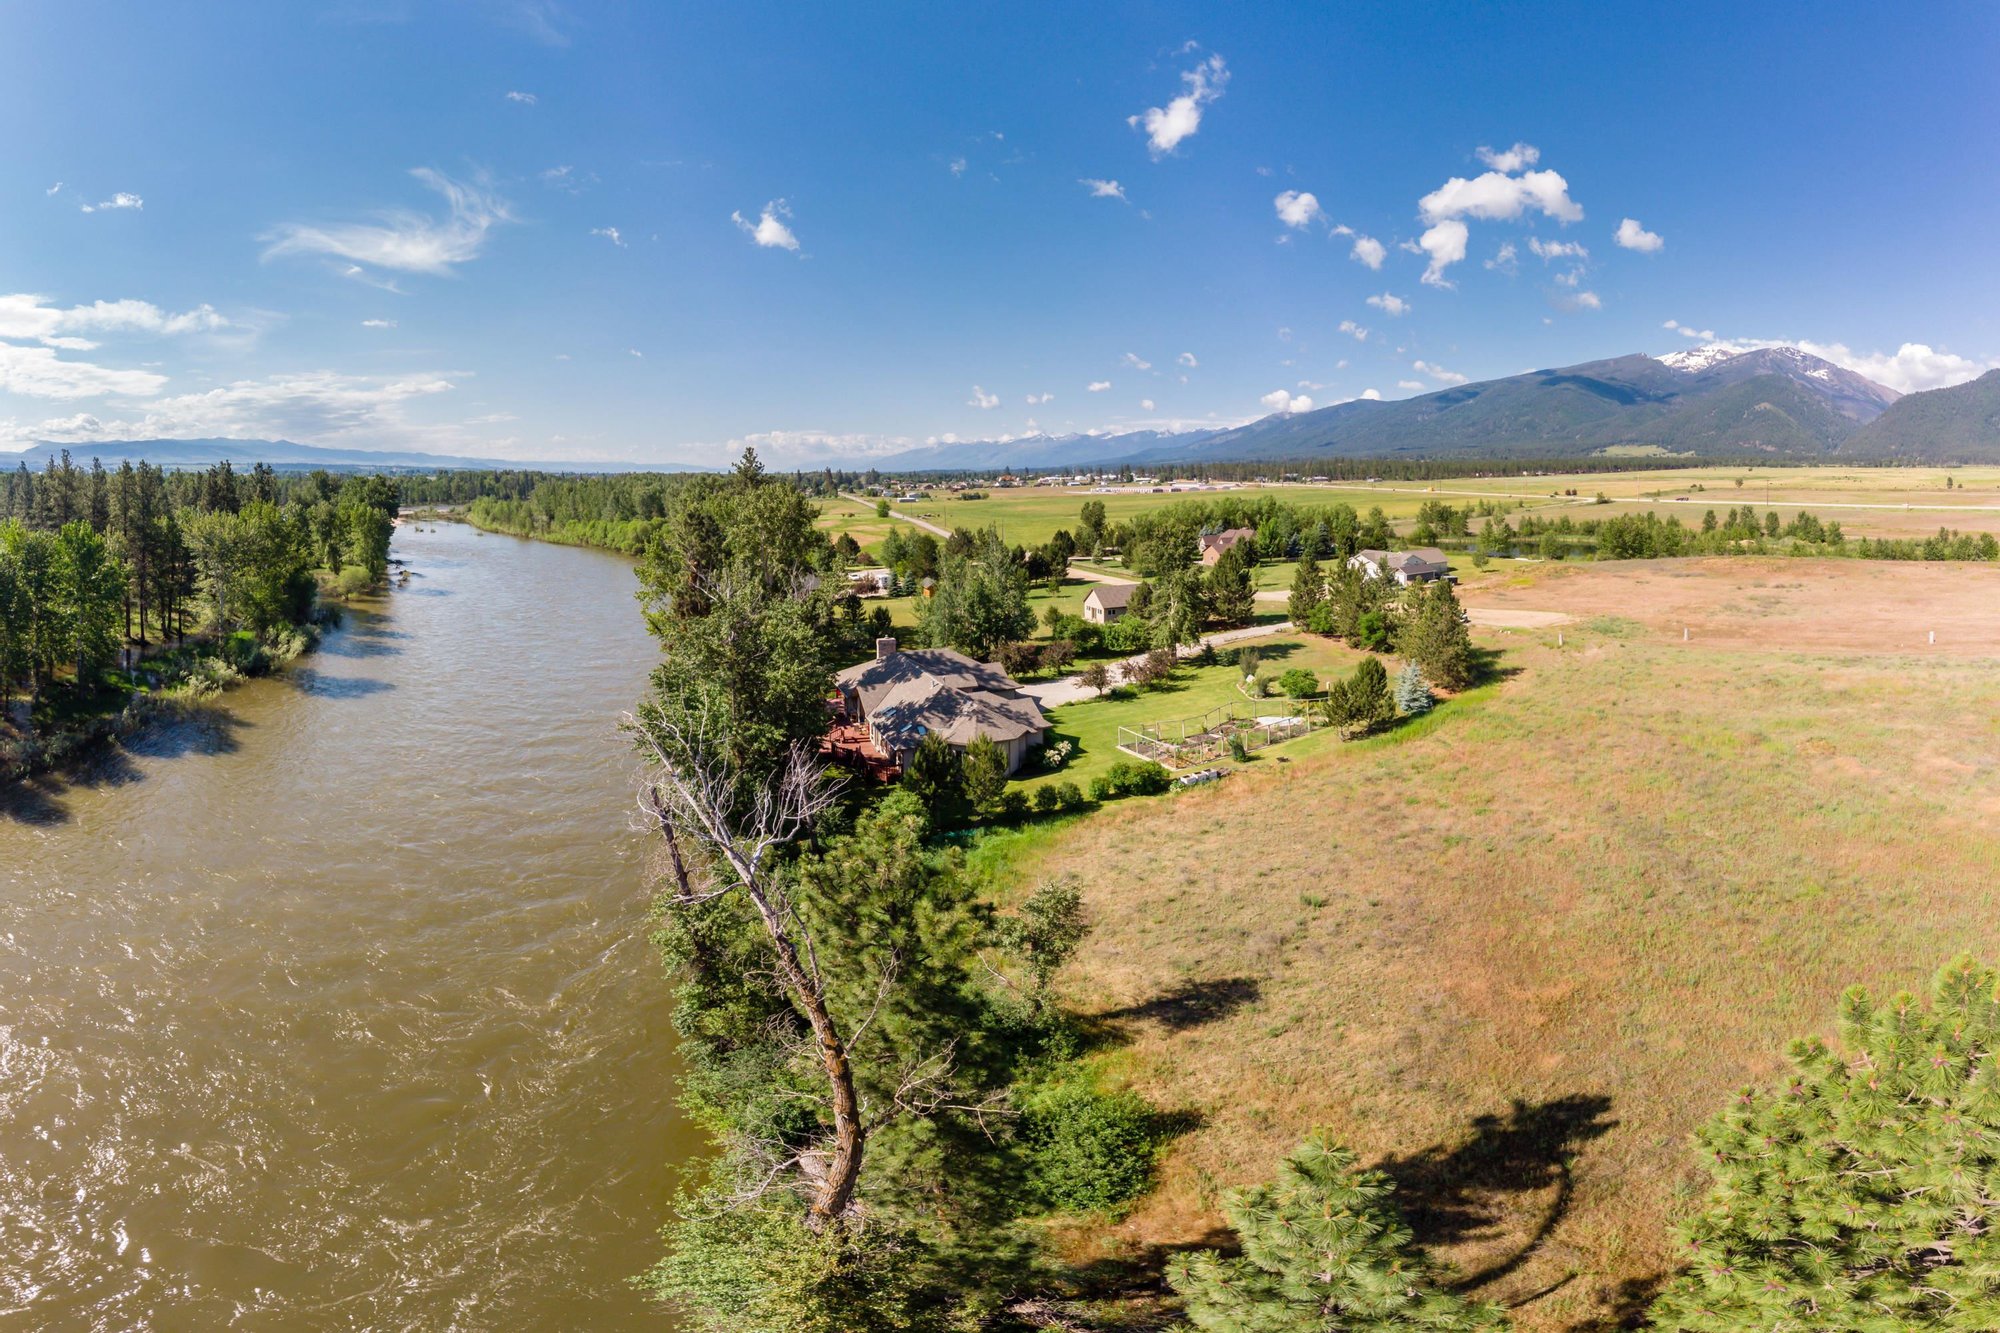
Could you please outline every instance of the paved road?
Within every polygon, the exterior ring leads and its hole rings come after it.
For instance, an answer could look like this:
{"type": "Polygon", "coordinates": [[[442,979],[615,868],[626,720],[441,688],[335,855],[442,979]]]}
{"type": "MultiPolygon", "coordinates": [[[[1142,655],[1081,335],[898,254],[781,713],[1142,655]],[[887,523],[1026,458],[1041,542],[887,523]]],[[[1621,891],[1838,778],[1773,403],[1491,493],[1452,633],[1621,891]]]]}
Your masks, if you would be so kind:
{"type": "MultiPolygon", "coordinates": [[[[1021,692],[1034,698],[1046,709],[1097,697],[1097,692],[1082,683],[1078,674],[1049,681],[1021,685],[1021,692]]],[[[1205,645],[1220,648],[1245,640],[1291,631],[1294,627],[1289,620],[1206,635],[1200,644],[1180,646],[1179,657],[1185,659],[1197,656],[1205,645]]],[[[1143,652],[1109,665],[1112,685],[1123,683],[1126,669],[1145,658],[1143,652]]]]}

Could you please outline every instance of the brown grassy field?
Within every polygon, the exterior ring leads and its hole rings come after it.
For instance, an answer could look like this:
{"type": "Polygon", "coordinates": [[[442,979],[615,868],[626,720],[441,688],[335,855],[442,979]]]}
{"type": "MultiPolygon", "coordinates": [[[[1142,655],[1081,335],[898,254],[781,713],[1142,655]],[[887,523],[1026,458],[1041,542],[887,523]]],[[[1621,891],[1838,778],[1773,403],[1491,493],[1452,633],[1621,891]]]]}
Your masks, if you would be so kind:
{"type": "Polygon", "coordinates": [[[1320,750],[1167,799],[1121,803],[1013,848],[1004,873],[1017,888],[1065,871],[1081,876],[1095,927],[1068,985],[1105,1034],[1105,1068],[1196,1124],[1168,1151],[1159,1188],[1124,1223],[1079,1228],[1069,1239],[1078,1255],[1155,1264],[1162,1251],[1215,1236],[1221,1188],[1261,1178],[1310,1127],[1327,1126],[1400,1178],[1416,1232],[1532,1331],[1613,1328],[1675,1262],[1667,1228],[1702,1182],[1687,1136],[1740,1085],[1776,1075],[1790,1037],[1830,1031],[1838,992],[1852,982],[1912,987],[1961,949],[2000,958],[2000,672],[1999,584],[1984,569],[1774,560],[1560,567],[1522,587],[1481,589],[1587,617],[1563,632],[1480,632],[1506,676],[1421,734],[1320,750]],[[1880,626],[1909,630],[1954,618],[1981,626],[1948,650],[1884,644],[1880,626]],[[1683,646],[1674,621],[1702,606],[1734,627],[1683,646]]]}

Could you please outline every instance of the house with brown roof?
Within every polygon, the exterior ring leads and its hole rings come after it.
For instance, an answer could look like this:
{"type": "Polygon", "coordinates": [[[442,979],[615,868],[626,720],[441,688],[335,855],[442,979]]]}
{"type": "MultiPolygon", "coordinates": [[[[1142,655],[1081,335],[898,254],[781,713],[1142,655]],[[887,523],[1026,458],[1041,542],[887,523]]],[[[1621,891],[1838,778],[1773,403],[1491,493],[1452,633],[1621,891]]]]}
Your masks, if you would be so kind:
{"type": "Polygon", "coordinates": [[[1201,565],[1213,567],[1224,553],[1243,541],[1254,538],[1256,530],[1246,527],[1238,527],[1211,534],[1203,534],[1199,537],[1201,565]]]}
{"type": "Polygon", "coordinates": [[[1348,559],[1348,566],[1360,570],[1364,578],[1392,578],[1399,584],[1426,582],[1446,577],[1448,573],[1448,563],[1444,552],[1432,546],[1396,552],[1373,549],[1361,549],[1348,559]]]}
{"type": "Polygon", "coordinates": [[[1107,625],[1122,619],[1128,612],[1133,595],[1138,585],[1130,583],[1099,583],[1094,586],[1084,599],[1082,613],[1084,620],[1089,623],[1107,625]]]}
{"type": "Polygon", "coordinates": [[[1018,683],[995,664],[978,662],[950,649],[900,649],[895,638],[878,639],[876,658],[836,673],[835,681],[849,722],[865,726],[869,740],[900,768],[906,765],[925,735],[934,731],[960,751],[981,735],[994,742],[1005,753],[1008,773],[1018,770],[1030,750],[1043,744],[1050,725],[1035,701],[1021,693],[1018,683]]]}

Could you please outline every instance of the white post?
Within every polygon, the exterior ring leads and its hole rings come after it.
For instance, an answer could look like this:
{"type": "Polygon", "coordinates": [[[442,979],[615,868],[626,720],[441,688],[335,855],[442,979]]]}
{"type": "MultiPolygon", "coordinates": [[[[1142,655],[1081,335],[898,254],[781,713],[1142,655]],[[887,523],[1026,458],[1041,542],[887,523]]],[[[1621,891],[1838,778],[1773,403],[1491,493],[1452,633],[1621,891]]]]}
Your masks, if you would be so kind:
{"type": "Polygon", "coordinates": [[[1683,637],[1684,642],[1688,641],[1689,635],[1688,628],[1684,626],[1683,637]]]}
{"type": "Polygon", "coordinates": [[[1935,643],[1935,631],[1931,630],[1929,633],[1929,643],[1934,646],[1935,643]]]}

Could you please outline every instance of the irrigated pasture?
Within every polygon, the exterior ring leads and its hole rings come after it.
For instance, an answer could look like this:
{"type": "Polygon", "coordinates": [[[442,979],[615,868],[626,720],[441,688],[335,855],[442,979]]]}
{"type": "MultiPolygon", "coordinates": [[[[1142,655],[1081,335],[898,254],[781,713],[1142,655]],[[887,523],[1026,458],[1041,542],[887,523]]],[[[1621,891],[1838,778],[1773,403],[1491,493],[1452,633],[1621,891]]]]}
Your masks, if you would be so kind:
{"type": "Polygon", "coordinates": [[[1611,1328],[1676,1261],[1668,1227],[1702,1181],[1687,1135],[1746,1081],[1776,1077],[1789,1038],[1830,1031],[1838,994],[1850,983],[1913,988],[1961,949],[2000,958],[2000,670],[2000,570],[1773,559],[1555,567],[1524,582],[1494,573],[1466,588],[1466,602],[1574,611],[1563,631],[1477,632],[1500,656],[1501,681],[1402,737],[1276,753],[1224,782],[1163,799],[1130,801],[1018,839],[1001,873],[1017,889],[1059,872],[1079,875],[1095,928],[1068,980],[1076,1006],[1095,1017],[1106,1067],[1194,1126],[1169,1151],[1159,1189],[1122,1223],[1079,1228],[1069,1239],[1078,1253],[1155,1264],[1165,1249],[1214,1237],[1222,1188],[1261,1178],[1313,1126],[1329,1127],[1400,1179],[1416,1231],[1533,1331],[1611,1328]],[[1682,644],[1682,617],[1704,628],[1682,644]]]}

